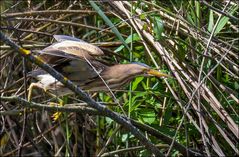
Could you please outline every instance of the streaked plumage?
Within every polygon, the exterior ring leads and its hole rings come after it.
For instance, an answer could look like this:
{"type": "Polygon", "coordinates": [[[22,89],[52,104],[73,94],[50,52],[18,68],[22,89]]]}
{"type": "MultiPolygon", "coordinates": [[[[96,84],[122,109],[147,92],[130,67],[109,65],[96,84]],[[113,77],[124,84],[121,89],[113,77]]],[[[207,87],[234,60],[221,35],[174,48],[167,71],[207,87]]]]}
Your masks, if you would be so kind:
{"type": "MultiPolygon", "coordinates": [[[[57,41],[57,42],[39,52],[40,53],[39,57],[54,68],[83,89],[87,90],[100,91],[108,91],[108,88],[113,89],[117,89],[123,87],[127,83],[137,76],[150,76],[154,75],[159,77],[163,76],[167,77],[167,75],[151,69],[148,66],[141,63],[121,64],[114,65],[112,66],[108,66],[96,60],[96,58],[104,55],[103,51],[99,48],[95,46],[85,42],[79,39],[68,36],[62,35],[54,35],[54,37],[57,41]],[[105,82],[108,86],[105,85],[105,82]]],[[[39,80],[38,86],[55,91],[59,94],[63,94],[69,93],[69,90],[51,76],[42,70],[41,69],[31,72],[31,76],[39,80]]]]}

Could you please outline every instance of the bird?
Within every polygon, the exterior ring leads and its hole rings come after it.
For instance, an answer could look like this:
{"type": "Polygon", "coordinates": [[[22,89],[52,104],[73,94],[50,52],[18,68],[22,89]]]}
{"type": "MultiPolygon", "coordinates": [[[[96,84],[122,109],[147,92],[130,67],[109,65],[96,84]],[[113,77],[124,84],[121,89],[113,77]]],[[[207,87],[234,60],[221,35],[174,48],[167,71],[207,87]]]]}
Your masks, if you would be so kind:
{"type": "MultiPolygon", "coordinates": [[[[125,64],[117,64],[110,66],[103,63],[97,58],[104,56],[104,52],[100,48],[96,46],[86,42],[80,39],[65,35],[54,35],[56,42],[49,46],[38,52],[38,57],[42,60],[60,73],[65,77],[70,80],[82,89],[89,91],[108,91],[112,89],[120,89],[122,88],[136,77],[140,76],[151,77],[149,76],[164,77],[169,77],[169,75],[158,71],[153,69],[149,66],[143,63],[136,62],[125,64]]],[[[61,83],[48,73],[41,69],[37,69],[30,72],[29,76],[34,78],[39,81],[36,83],[32,83],[29,88],[29,93],[28,99],[30,99],[33,87],[38,87],[55,94],[60,96],[65,95],[73,93],[61,83]]]]}

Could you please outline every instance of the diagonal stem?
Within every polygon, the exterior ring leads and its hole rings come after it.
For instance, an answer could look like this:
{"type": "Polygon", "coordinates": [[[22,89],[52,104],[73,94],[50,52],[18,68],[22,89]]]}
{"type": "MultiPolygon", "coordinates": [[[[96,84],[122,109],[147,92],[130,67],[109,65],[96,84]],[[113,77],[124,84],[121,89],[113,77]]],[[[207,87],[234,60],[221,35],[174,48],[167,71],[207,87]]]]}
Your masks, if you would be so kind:
{"type": "Polygon", "coordinates": [[[82,89],[78,87],[69,80],[59,73],[54,69],[40,60],[40,59],[31,54],[31,51],[23,49],[8,38],[1,32],[0,33],[0,38],[3,42],[7,44],[17,51],[20,54],[28,60],[36,64],[40,67],[46,71],[56,79],[66,86],[68,88],[78,95],[81,99],[95,109],[100,112],[103,112],[104,114],[123,126],[124,126],[124,128],[131,132],[147,149],[153,153],[158,156],[164,156],[155,145],[148,140],[136,127],[132,125],[128,119],[125,119],[117,113],[113,112],[104,106],[96,102],[85,93],[82,89]]]}

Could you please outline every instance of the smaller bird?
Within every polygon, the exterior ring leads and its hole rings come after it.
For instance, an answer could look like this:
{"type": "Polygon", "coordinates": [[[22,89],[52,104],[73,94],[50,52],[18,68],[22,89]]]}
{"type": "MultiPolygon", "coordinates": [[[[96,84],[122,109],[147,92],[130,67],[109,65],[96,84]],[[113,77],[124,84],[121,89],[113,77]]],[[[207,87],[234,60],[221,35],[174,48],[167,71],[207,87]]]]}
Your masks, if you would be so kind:
{"type": "MultiPolygon", "coordinates": [[[[168,77],[169,75],[160,72],[151,68],[145,64],[141,63],[119,64],[111,66],[106,65],[96,58],[104,56],[104,52],[98,47],[88,43],[84,41],[70,36],[62,35],[53,35],[57,42],[53,44],[39,52],[39,57],[46,63],[52,66],[56,70],[84,90],[97,91],[108,91],[111,89],[119,89],[123,87],[133,79],[138,76],[143,76],[147,77],[151,76],[162,77],[168,77]]],[[[30,72],[30,76],[36,78],[39,82],[31,84],[30,88],[29,95],[31,95],[32,88],[36,86],[43,89],[48,90],[55,94],[60,95],[64,95],[72,93],[68,88],[64,87],[64,85],[42,69],[38,69],[30,72]]]]}

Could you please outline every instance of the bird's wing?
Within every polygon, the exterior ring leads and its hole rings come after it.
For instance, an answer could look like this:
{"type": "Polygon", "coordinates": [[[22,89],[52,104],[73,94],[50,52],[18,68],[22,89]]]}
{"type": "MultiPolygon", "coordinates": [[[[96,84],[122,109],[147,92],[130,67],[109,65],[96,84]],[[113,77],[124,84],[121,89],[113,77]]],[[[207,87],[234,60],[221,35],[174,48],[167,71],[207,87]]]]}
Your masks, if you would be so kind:
{"type": "Polygon", "coordinates": [[[73,81],[83,81],[90,80],[96,77],[98,77],[98,73],[102,72],[106,66],[99,62],[95,60],[94,61],[94,57],[99,56],[104,54],[102,50],[95,46],[77,39],[72,37],[64,36],[58,36],[54,37],[57,38],[58,42],[53,44],[39,52],[40,54],[40,58],[44,60],[47,63],[52,65],[56,70],[60,72],[69,79],[73,81]]]}
{"type": "MultiPolygon", "coordinates": [[[[105,65],[99,65],[102,63],[95,61],[92,62],[90,66],[87,62],[84,62],[80,60],[74,60],[68,59],[66,60],[62,60],[61,63],[52,65],[53,68],[70,80],[78,83],[79,84],[83,84],[93,80],[98,77],[98,75],[104,71],[106,67],[105,65]],[[93,62],[98,62],[96,63],[93,62]]],[[[48,73],[41,69],[37,69],[28,73],[28,76],[33,77],[38,79],[38,76],[43,75],[48,73]]]]}
{"type": "Polygon", "coordinates": [[[73,58],[71,59],[77,58],[82,59],[86,58],[88,59],[92,59],[91,57],[99,56],[103,56],[104,54],[102,50],[98,47],[88,43],[80,39],[75,38],[70,36],[62,35],[54,35],[54,37],[57,41],[57,42],[46,48],[38,52],[42,56],[46,55],[49,56],[55,56],[67,58],[73,58]]]}
{"type": "Polygon", "coordinates": [[[85,42],[86,44],[86,42],[80,39],[65,35],[53,35],[54,38],[59,42],[65,41],[68,40],[81,42],[85,42]]]}
{"type": "Polygon", "coordinates": [[[70,80],[78,82],[87,82],[97,77],[106,67],[106,66],[96,61],[91,61],[91,63],[80,61],[82,60],[68,60],[63,63],[54,66],[55,69],[60,72],[66,77],[70,80]]]}
{"type": "Polygon", "coordinates": [[[91,57],[101,56],[104,55],[103,51],[99,48],[95,46],[88,43],[75,41],[68,40],[64,40],[66,41],[63,41],[55,43],[39,52],[42,55],[49,55],[62,57],[71,58],[80,58],[80,59],[84,58],[91,59],[91,57]]]}

